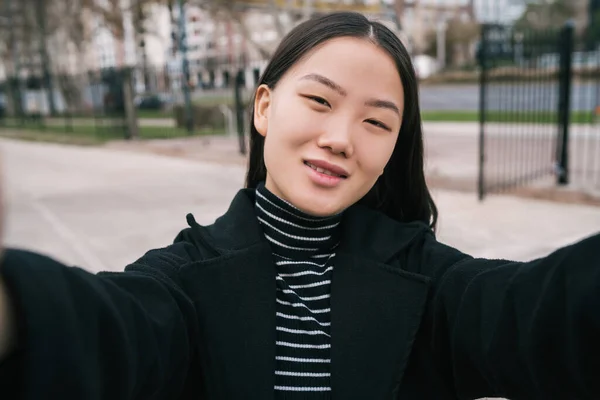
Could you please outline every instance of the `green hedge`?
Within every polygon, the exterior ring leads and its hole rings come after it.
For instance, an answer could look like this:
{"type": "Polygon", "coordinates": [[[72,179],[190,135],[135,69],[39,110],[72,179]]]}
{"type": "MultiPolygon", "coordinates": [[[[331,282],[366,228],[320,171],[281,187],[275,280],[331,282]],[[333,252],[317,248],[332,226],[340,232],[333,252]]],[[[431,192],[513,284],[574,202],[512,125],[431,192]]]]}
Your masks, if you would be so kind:
{"type": "MultiPolygon", "coordinates": [[[[194,127],[198,129],[211,129],[217,131],[222,131],[226,128],[225,118],[218,105],[204,105],[202,106],[193,104],[192,107],[192,114],[194,127]]],[[[186,126],[185,115],[185,107],[178,105],[173,108],[177,128],[183,128],[186,126]]]]}

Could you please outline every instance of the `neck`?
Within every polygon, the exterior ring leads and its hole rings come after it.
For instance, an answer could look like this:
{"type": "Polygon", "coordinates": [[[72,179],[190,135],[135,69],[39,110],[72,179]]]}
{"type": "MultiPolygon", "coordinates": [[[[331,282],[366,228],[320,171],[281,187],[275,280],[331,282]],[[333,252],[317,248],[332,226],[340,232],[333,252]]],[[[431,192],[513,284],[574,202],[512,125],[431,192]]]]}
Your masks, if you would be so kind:
{"type": "Polygon", "coordinates": [[[289,258],[301,258],[310,257],[317,258],[321,255],[329,255],[339,242],[342,213],[326,217],[319,217],[308,214],[270,192],[262,183],[256,188],[256,201],[255,206],[257,217],[267,238],[271,244],[274,253],[289,258]]]}

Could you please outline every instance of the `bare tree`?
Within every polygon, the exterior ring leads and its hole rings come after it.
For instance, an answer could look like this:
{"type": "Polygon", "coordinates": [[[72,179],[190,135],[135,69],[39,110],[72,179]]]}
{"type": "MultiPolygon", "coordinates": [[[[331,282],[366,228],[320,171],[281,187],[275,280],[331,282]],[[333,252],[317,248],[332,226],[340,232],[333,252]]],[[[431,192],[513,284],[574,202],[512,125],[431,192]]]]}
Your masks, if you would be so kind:
{"type": "Polygon", "coordinates": [[[519,28],[526,28],[536,30],[541,30],[552,29],[562,25],[569,19],[576,16],[579,0],[520,0],[525,4],[525,9],[520,18],[516,21],[515,26],[519,28]]]}
{"type": "Polygon", "coordinates": [[[89,23],[89,15],[84,8],[81,0],[52,0],[46,12],[46,17],[49,33],[47,37],[47,43],[49,63],[54,77],[54,84],[59,91],[64,102],[65,112],[83,111],[80,109],[85,103],[83,95],[84,90],[88,83],[86,75],[89,46],[91,42],[92,32],[89,23]]]}
{"type": "Polygon", "coordinates": [[[108,29],[117,40],[123,40],[125,33],[125,22],[129,12],[132,18],[132,22],[140,21],[137,17],[138,10],[142,9],[148,5],[159,4],[167,4],[168,0],[80,0],[82,4],[82,8],[88,11],[92,16],[96,18],[100,26],[108,29]]]}
{"type": "Polygon", "coordinates": [[[37,2],[33,0],[26,0],[19,2],[2,0],[0,7],[3,17],[0,27],[0,45],[2,66],[7,76],[10,88],[7,98],[10,108],[20,113],[22,102],[21,92],[28,82],[21,80],[14,80],[15,76],[28,78],[39,72],[40,65],[39,54],[41,36],[37,27],[37,15],[36,8],[37,2]]]}
{"type": "MultiPolygon", "coordinates": [[[[464,21],[456,17],[447,21],[447,25],[445,39],[445,52],[446,58],[445,62],[449,65],[455,66],[468,63],[474,60],[472,49],[473,45],[478,39],[480,35],[480,27],[478,23],[474,21],[464,21]]],[[[438,36],[435,31],[428,32],[428,44],[425,53],[431,56],[437,56],[437,44],[438,36]]]]}
{"type": "MultiPolygon", "coordinates": [[[[233,22],[244,39],[254,47],[263,58],[269,58],[273,50],[272,48],[256,40],[252,34],[252,29],[249,23],[249,6],[242,1],[232,0],[188,0],[188,3],[199,7],[209,12],[214,18],[233,22]]],[[[294,23],[298,21],[298,13],[287,7],[288,1],[282,1],[280,6],[276,0],[265,0],[264,6],[265,12],[271,16],[274,28],[278,38],[281,39],[291,27],[289,22],[294,23]]]]}

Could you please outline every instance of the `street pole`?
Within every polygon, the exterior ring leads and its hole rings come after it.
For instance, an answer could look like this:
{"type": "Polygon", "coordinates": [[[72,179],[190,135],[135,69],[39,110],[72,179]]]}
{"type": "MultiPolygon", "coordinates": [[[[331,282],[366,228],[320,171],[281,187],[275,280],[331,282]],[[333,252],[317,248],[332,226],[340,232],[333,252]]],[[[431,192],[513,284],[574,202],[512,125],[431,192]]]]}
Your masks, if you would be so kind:
{"type": "Polygon", "coordinates": [[[185,122],[186,128],[189,134],[193,134],[194,124],[192,112],[190,91],[189,84],[189,62],[187,56],[187,46],[185,13],[184,0],[178,0],[179,12],[179,47],[182,59],[182,72],[183,76],[182,83],[182,88],[184,93],[185,111],[185,122]]]}
{"type": "Polygon", "coordinates": [[[559,54],[560,58],[559,71],[559,92],[558,115],[559,130],[557,152],[556,156],[558,169],[557,180],[557,185],[567,185],[569,182],[569,142],[570,128],[571,96],[573,76],[572,60],[574,49],[574,24],[571,19],[563,27],[560,34],[560,41],[559,54]]]}
{"type": "Polygon", "coordinates": [[[478,174],[478,200],[483,201],[487,192],[485,182],[485,164],[486,160],[485,155],[485,142],[487,107],[486,99],[487,101],[488,69],[488,43],[491,24],[484,23],[481,28],[480,38],[479,61],[480,69],[479,80],[479,143],[478,174]]]}
{"type": "Polygon", "coordinates": [[[46,3],[42,0],[38,0],[37,11],[38,22],[40,26],[40,54],[42,66],[43,81],[47,91],[47,98],[51,117],[57,115],[56,105],[54,99],[54,94],[52,78],[50,71],[50,61],[48,55],[46,36],[46,26],[47,24],[44,4],[46,3]]]}
{"type": "MultiPolygon", "coordinates": [[[[19,118],[21,124],[24,124],[25,120],[24,105],[24,99],[25,91],[21,82],[20,71],[21,67],[20,58],[20,48],[17,35],[15,31],[15,18],[18,13],[16,13],[14,2],[12,0],[5,3],[8,12],[9,18],[13,23],[9,24],[10,30],[9,29],[10,44],[14,73],[13,81],[11,85],[11,96],[13,99],[13,103],[15,115],[19,118]]],[[[23,20],[19,20],[17,24],[22,24],[23,20]]]]}
{"type": "Polygon", "coordinates": [[[145,93],[152,92],[152,90],[149,90],[150,83],[149,82],[149,76],[147,55],[146,46],[146,16],[144,12],[143,5],[140,3],[138,3],[136,13],[137,11],[136,25],[135,29],[137,41],[138,54],[141,59],[142,63],[142,78],[145,93]]]}
{"type": "Polygon", "coordinates": [[[447,23],[444,17],[438,24],[437,31],[437,56],[438,66],[440,70],[444,69],[446,65],[446,35],[447,23]]]}

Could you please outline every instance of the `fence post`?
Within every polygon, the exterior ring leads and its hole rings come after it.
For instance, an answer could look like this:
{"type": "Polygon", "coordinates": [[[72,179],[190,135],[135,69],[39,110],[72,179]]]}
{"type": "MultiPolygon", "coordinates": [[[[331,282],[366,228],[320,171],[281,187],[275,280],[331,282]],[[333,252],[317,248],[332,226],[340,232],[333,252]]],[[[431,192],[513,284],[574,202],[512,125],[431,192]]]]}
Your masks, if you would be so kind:
{"type": "Polygon", "coordinates": [[[488,37],[489,25],[483,23],[481,26],[480,39],[481,37],[478,58],[480,67],[479,86],[479,122],[480,126],[479,139],[479,157],[478,161],[479,165],[478,172],[478,197],[481,202],[485,196],[485,176],[484,172],[485,160],[485,134],[486,112],[486,87],[488,79],[488,73],[487,68],[488,64],[487,43],[488,37]]]}
{"type": "Polygon", "coordinates": [[[129,140],[132,139],[138,139],[139,135],[138,122],[134,98],[133,71],[131,68],[127,68],[122,71],[123,78],[121,84],[122,84],[125,118],[125,139],[129,140]]]}
{"type": "Polygon", "coordinates": [[[73,133],[73,124],[71,112],[70,108],[70,104],[68,102],[68,97],[66,97],[65,100],[65,108],[63,116],[64,116],[65,124],[65,131],[69,133],[73,133]]]}
{"type": "Polygon", "coordinates": [[[559,45],[560,62],[559,67],[559,90],[558,119],[557,162],[557,185],[567,185],[569,181],[569,139],[571,99],[572,69],[572,54],[574,50],[574,25],[572,21],[568,21],[560,32],[559,45]]]}
{"type": "Polygon", "coordinates": [[[182,88],[184,93],[185,113],[185,125],[189,135],[193,134],[194,128],[194,119],[191,101],[190,86],[190,72],[189,63],[187,55],[187,45],[185,4],[183,0],[178,0],[179,16],[179,44],[182,60],[182,88]]]}
{"type": "Polygon", "coordinates": [[[234,88],[235,102],[236,122],[239,144],[239,150],[242,155],[246,154],[245,128],[244,125],[245,120],[244,117],[244,113],[245,107],[244,107],[241,89],[244,84],[244,70],[240,69],[237,73],[235,79],[234,88]]]}
{"type": "Polygon", "coordinates": [[[50,63],[47,45],[47,17],[44,6],[46,1],[42,0],[37,0],[35,8],[37,8],[36,15],[40,29],[40,33],[39,37],[40,43],[40,56],[42,64],[43,85],[47,90],[46,94],[49,108],[49,112],[52,117],[57,116],[57,109],[54,97],[54,88],[52,76],[50,70],[50,63]]]}

